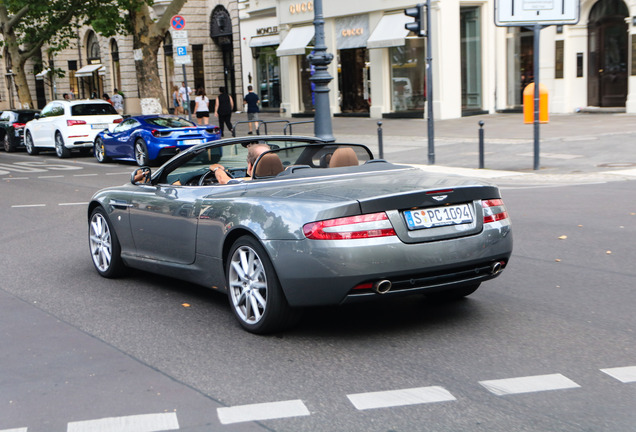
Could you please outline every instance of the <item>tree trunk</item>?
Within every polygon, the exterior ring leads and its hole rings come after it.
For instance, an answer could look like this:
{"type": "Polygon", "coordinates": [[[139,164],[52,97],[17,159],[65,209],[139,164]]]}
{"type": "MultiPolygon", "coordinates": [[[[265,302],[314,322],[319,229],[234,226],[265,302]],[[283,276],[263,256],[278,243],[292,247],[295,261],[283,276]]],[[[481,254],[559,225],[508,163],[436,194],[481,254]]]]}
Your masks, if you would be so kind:
{"type": "Polygon", "coordinates": [[[25,109],[33,108],[33,103],[25,71],[26,58],[21,54],[17,43],[17,39],[12,29],[4,34],[5,41],[12,65],[12,71],[14,75],[14,81],[18,97],[20,108],[25,109]]]}
{"type": "Polygon", "coordinates": [[[168,113],[167,104],[163,91],[159,74],[158,59],[158,50],[164,38],[154,34],[153,28],[156,24],[152,21],[148,7],[145,3],[137,10],[132,10],[130,14],[133,27],[133,48],[135,51],[135,65],[141,100],[141,106],[142,114],[149,114],[168,113]],[[137,59],[141,53],[141,60],[137,59]]]}

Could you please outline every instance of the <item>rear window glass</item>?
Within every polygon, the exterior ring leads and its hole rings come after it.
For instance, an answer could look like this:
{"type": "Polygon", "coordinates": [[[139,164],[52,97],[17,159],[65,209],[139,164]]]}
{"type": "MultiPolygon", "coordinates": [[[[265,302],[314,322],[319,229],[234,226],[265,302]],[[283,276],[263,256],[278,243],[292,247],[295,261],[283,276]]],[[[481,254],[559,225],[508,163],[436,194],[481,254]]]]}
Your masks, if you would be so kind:
{"type": "Polygon", "coordinates": [[[71,106],[71,116],[80,116],[103,115],[117,115],[118,113],[112,105],[108,103],[101,104],[79,104],[71,106]]]}
{"type": "Polygon", "coordinates": [[[32,113],[19,113],[18,116],[18,123],[25,123],[29,121],[34,119],[36,113],[34,112],[32,113]]]}
{"type": "Polygon", "coordinates": [[[196,126],[194,123],[182,118],[178,117],[160,117],[145,118],[145,122],[151,125],[156,126],[171,128],[190,127],[196,126]]]}

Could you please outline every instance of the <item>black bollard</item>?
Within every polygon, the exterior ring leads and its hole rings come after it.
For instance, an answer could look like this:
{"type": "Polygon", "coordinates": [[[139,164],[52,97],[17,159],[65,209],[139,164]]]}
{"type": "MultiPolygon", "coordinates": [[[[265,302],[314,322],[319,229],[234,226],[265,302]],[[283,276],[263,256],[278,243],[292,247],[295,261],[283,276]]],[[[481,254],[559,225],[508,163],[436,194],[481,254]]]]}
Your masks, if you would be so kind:
{"type": "Polygon", "coordinates": [[[481,119],[478,123],[480,127],[479,132],[479,169],[483,169],[484,167],[484,132],[483,127],[485,123],[481,119]]]}
{"type": "Polygon", "coordinates": [[[382,127],[382,123],[383,122],[379,121],[377,122],[378,128],[377,132],[378,134],[378,139],[379,157],[380,159],[384,159],[383,152],[383,144],[382,127]]]}

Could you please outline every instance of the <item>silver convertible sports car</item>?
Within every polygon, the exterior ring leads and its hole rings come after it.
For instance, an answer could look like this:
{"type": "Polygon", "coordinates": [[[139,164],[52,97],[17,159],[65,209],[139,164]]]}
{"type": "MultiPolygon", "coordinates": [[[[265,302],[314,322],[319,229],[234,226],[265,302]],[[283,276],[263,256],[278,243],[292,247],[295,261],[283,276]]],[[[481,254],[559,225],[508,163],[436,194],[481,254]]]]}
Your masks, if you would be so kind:
{"type": "Polygon", "coordinates": [[[197,145],[178,154],[153,173],[146,167],[133,172],[130,184],[101,190],[92,197],[88,210],[90,255],[99,274],[105,277],[117,277],[130,267],[189,281],[227,293],[231,308],[242,327],[255,334],[278,331],[293,324],[304,306],[334,305],[414,294],[445,300],[461,298],[474,292],[482,282],[497,277],[507,264],[512,251],[511,223],[497,186],[465,178],[430,174],[416,168],[375,159],[367,146],[323,142],[316,138],[284,136],[260,136],[221,140],[197,145]]]}

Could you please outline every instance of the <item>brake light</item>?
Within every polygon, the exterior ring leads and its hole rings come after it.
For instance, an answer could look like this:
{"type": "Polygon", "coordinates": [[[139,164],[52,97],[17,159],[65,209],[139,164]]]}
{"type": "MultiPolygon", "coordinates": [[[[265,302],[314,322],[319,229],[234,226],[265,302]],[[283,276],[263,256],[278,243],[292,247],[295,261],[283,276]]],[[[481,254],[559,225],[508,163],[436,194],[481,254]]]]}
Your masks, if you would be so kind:
{"type": "Polygon", "coordinates": [[[117,124],[122,122],[123,120],[123,118],[119,118],[117,119],[116,119],[112,122],[116,124],[117,124]]]}
{"type": "Polygon", "coordinates": [[[25,123],[21,123],[15,122],[17,123],[13,123],[14,130],[15,129],[21,129],[25,127],[25,123]]]}
{"type": "Polygon", "coordinates": [[[506,219],[509,217],[505,207],[502,199],[491,199],[489,200],[483,200],[482,203],[483,212],[484,214],[483,223],[490,223],[506,219]]]}
{"type": "Polygon", "coordinates": [[[356,239],[395,236],[396,234],[386,214],[385,212],[346,217],[310,223],[303,226],[303,232],[308,239],[319,240],[335,240],[356,239]]]}
{"type": "Polygon", "coordinates": [[[161,135],[159,131],[155,129],[154,128],[151,132],[151,134],[155,137],[160,137],[160,135],[161,135]]]}
{"type": "Polygon", "coordinates": [[[86,123],[86,121],[82,120],[67,120],[67,126],[81,125],[85,125],[86,123]]]}

